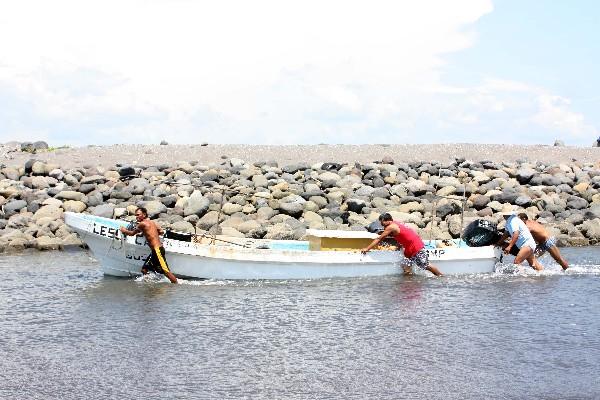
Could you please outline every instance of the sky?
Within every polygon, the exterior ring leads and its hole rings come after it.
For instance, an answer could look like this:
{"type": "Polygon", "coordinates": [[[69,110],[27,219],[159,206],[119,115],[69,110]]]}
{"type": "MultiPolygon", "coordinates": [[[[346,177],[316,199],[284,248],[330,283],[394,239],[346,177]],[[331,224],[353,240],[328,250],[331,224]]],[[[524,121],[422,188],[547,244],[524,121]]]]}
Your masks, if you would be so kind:
{"type": "Polygon", "coordinates": [[[52,146],[75,146],[132,143],[157,144],[163,140],[175,144],[215,143],[258,144],[472,143],[553,144],[556,139],[573,146],[590,146],[600,134],[600,33],[600,3],[590,0],[557,1],[521,0],[422,0],[418,1],[290,0],[131,0],[77,1],[0,0],[0,142],[45,140],[52,146]]]}

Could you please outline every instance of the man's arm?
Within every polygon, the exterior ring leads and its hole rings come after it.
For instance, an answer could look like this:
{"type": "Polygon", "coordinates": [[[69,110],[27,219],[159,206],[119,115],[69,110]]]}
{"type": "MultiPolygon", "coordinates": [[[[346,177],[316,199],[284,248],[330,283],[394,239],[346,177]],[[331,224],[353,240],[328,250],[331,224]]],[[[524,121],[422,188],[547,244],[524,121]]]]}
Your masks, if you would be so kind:
{"type": "Polygon", "coordinates": [[[517,241],[519,236],[519,230],[515,231],[514,232],[509,243],[504,250],[505,254],[510,254],[510,251],[514,245],[517,241]]]}
{"type": "Polygon", "coordinates": [[[124,227],[120,227],[120,231],[125,235],[129,236],[133,236],[142,233],[141,229],[140,231],[140,227],[141,223],[140,222],[133,230],[129,230],[124,227]]]}
{"type": "Polygon", "coordinates": [[[375,239],[365,248],[361,250],[361,253],[365,254],[370,250],[379,244],[379,242],[388,236],[393,232],[393,227],[389,224],[380,235],[379,237],[375,239]]]}
{"type": "Polygon", "coordinates": [[[504,242],[509,236],[508,232],[506,231],[505,231],[498,241],[497,240],[496,245],[501,246],[504,242]]]}

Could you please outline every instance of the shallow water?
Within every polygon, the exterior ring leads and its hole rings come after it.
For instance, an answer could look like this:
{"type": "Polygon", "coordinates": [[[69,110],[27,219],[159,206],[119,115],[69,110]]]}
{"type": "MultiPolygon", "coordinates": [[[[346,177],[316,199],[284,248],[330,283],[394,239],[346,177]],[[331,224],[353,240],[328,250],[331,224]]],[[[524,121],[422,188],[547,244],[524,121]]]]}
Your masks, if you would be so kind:
{"type": "Polygon", "coordinates": [[[263,399],[355,398],[392,399],[589,399],[600,398],[600,323],[599,314],[600,247],[562,249],[573,269],[564,274],[550,258],[541,259],[548,271],[512,274],[508,266],[495,275],[435,278],[421,276],[299,281],[187,281],[175,286],[158,277],[133,280],[103,277],[95,260],[86,252],[29,253],[16,256],[0,255],[0,399],[234,398],[263,399]]]}

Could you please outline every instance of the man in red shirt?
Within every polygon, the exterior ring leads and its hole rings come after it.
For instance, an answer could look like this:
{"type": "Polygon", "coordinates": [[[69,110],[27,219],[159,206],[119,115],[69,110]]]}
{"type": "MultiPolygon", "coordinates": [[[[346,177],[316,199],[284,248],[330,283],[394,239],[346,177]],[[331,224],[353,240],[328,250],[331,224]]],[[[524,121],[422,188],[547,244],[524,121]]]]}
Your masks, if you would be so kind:
{"type": "Polygon", "coordinates": [[[429,263],[428,254],[424,247],[424,244],[419,235],[407,226],[397,221],[393,221],[392,217],[388,212],[380,215],[379,220],[384,228],[384,230],[378,238],[374,239],[372,243],[360,251],[364,254],[376,246],[380,241],[389,236],[393,237],[404,250],[404,255],[406,259],[406,263],[403,267],[405,273],[409,273],[411,267],[416,266],[422,269],[427,270],[437,276],[443,276],[437,267],[429,263]]]}

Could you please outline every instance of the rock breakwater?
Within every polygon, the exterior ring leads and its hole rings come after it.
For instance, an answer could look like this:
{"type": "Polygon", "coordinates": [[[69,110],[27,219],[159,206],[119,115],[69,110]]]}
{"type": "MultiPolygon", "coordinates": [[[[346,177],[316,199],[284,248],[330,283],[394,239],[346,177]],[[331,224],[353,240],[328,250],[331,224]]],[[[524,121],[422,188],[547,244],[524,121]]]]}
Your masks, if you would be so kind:
{"type": "Polygon", "coordinates": [[[383,212],[391,212],[394,218],[411,225],[425,238],[455,238],[460,236],[462,226],[479,217],[503,224],[500,213],[506,211],[525,212],[545,225],[559,240],[560,245],[587,245],[600,243],[600,163],[573,162],[554,164],[520,161],[513,162],[475,161],[459,158],[446,162],[396,162],[389,156],[370,163],[304,162],[281,165],[274,161],[246,162],[241,159],[229,158],[217,163],[180,162],[175,165],[117,165],[108,168],[91,166],[64,169],[50,162],[32,159],[19,166],[4,166],[0,171],[0,251],[17,251],[27,248],[45,250],[81,245],[79,238],[65,225],[62,217],[65,211],[82,212],[109,218],[121,218],[132,214],[137,206],[144,206],[163,228],[200,234],[208,231],[230,236],[279,239],[302,239],[307,228],[363,230],[383,212]]]}

